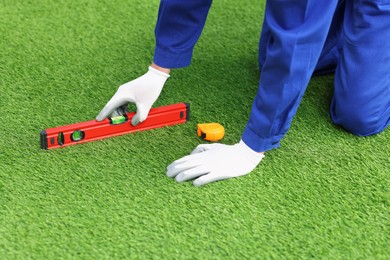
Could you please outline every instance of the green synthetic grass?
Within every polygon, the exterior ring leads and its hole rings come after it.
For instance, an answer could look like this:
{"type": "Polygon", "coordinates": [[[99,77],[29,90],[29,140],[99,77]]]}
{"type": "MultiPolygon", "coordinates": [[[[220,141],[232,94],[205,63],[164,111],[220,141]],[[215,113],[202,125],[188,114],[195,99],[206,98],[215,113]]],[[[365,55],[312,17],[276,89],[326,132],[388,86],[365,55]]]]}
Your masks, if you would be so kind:
{"type": "Polygon", "coordinates": [[[328,114],[333,76],[325,76],[312,79],[290,130],[279,149],[269,152],[259,167],[247,176],[216,183],[200,188],[193,187],[191,183],[178,184],[165,176],[165,167],[174,160],[186,155],[202,141],[195,135],[196,123],[217,121],[226,127],[226,136],[222,143],[231,144],[239,140],[246,123],[258,84],[257,48],[264,8],[263,1],[240,1],[226,0],[214,2],[203,34],[195,50],[191,67],[174,71],[155,106],[185,101],[191,103],[192,118],[187,124],[45,152],[39,148],[39,134],[42,129],[93,119],[120,85],[143,74],[152,59],[154,42],[153,32],[159,1],[47,1],[16,1],[0,2],[0,106],[1,111],[0,142],[0,259],[113,258],[237,258],[262,258],[385,259],[390,257],[389,204],[390,130],[369,138],[358,138],[333,125],[328,114]]]}

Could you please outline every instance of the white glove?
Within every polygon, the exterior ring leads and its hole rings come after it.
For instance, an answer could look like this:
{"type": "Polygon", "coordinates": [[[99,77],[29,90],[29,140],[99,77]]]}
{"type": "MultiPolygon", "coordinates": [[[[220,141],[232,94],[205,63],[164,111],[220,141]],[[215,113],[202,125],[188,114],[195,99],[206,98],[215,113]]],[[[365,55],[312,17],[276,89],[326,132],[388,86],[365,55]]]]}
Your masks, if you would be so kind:
{"type": "Polygon", "coordinates": [[[152,106],[159,96],[166,81],[170,75],[150,67],[147,73],[136,79],[120,86],[115,94],[105,106],[96,118],[97,121],[102,121],[108,116],[116,116],[125,112],[122,106],[127,106],[127,104],[131,102],[136,104],[137,110],[130,123],[134,126],[146,119],[152,106]]]}
{"type": "Polygon", "coordinates": [[[203,144],[198,146],[191,154],[180,159],[174,162],[167,167],[167,176],[173,178],[174,176],[177,182],[182,182],[194,179],[193,184],[196,186],[201,186],[216,181],[245,175],[251,172],[260,162],[264,158],[264,153],[259,153],[254,151],[250,148],[241,140],[240,142],[234,145],[212,144],[203,144]]]}

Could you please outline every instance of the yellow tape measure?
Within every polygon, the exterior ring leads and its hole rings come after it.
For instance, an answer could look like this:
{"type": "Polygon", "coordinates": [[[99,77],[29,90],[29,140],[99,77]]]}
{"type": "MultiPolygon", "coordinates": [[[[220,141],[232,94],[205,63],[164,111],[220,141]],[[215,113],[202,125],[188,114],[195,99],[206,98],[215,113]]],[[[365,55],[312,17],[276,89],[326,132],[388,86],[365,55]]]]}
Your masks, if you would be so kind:
{"type": "Polygon", "coordinates": [[[217,141],[221,140],[224,136],[225,131],[223,126],[217,123],[205,123],[201,124],[198,124],[197,127],[197,132],[198,136],[199,136],[205,140],[210,141],[217,141]]]}

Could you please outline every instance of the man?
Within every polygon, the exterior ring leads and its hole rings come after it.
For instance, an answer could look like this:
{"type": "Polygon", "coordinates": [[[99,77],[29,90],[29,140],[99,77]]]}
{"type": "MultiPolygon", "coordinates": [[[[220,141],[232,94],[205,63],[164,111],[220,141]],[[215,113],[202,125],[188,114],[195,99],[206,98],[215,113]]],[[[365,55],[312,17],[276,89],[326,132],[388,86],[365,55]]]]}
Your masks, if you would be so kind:
{"type": "MultiPolygon", "coordinates": [[[[390,0],[267,0],[266,9],[259,47],[259,61],[261,75],[258,92],[255,98],[248,123],[239,142],[234,145],[213,144],[199,145],[191,154],[176,161],[167,167],[167,175],[175,178],[177,182],[192,180],[196,187],[215,181],[245,175],[252,171],[261,161],[266,151],[279,147],[280,141],[288,130],[313,72],[323,73],[335,70],[335,90],[330,111],[334,123],[359,136],[373,135],[384,130],[390,122],[390,0]]],[[[136,103],[137,112],[132,121],[133,126],[145,120],[152,105],[157,99],[172,68],[180,68],[190,65],[193,48],[201,33],[211,4],[211,0],[161,0],[155,31],[156,43],[153,63],[145,75],[121,86],[97,117],[97,121],[123,112],[120,108],[130,102],[136,103]]]]}

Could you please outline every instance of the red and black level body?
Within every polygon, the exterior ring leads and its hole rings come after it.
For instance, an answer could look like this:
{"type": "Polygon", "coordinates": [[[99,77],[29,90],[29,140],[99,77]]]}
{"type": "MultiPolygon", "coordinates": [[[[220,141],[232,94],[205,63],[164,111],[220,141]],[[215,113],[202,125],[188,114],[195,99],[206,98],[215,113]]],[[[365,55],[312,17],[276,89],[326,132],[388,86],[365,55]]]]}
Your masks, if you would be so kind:
{"type": "Polygon", "coordinates": [[[97,140],[115,136],[124,135],[124,134],[153,129],[168,126],[184,123],[189,120],[190,111],[190,107],[188,103],[179,103],[177,104],[169,105],[151,109],[146,120],[136,126],[131,125],[131,119],[135,114],[135,112],[127,113],[125,116],[124,122],[119,124],[114,124],[110,118],[107,118],[99,122],[95,120],[47,129],[41,132],[40,136],[42,149],[51,149],[63,147],[97,140]]]}

